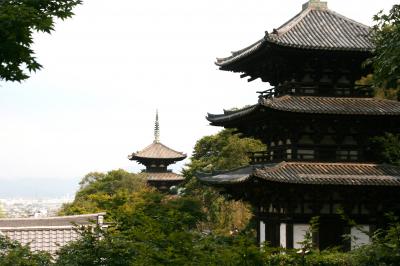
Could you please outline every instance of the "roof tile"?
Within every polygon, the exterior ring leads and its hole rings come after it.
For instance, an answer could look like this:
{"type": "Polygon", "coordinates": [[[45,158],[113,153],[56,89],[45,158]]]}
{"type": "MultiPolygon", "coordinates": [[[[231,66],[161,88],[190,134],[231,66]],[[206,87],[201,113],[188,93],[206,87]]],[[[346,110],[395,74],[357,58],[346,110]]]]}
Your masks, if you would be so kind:
{"type": "Polygon", "coordinates": [[[325,185],[365,186],[389,186],[400,187],[400,167],[388,165],[353,163],[329,163],[307,162],[282,162],[277,164],[260,165],[247,167],[220,174],[209,176],[198,177],[202,182],[214,184],[233,184],[245,182],[252,178],[257,178],[271,182],[279,183],[294,184],[325,185]]]}
{"type": "Polygon", "coordinates": [[[268,46],[267,43],[273,43],[282,46],[306,49],[329,50],[362,51],[372,51],[374,46],[370,38],[370,28],[364,25],[326,8],[319,9],[310,7],[303,10],[290,20],[260,40],[246,48],[233,52],[231,56],[224,58],[217,58],[216,64],[220,66],[224,66],[237,61],[250,55],[268,46]]]}
{"type": "Polygon", "coordinates": [[[269,99],[264,99],[258,104],[235,111],[217,115],[213,114],[208,114],[207,119],[212,123],[216,124],[229,122],[242,117],[258,112],[260,108],[265,108],[288,112],[303,113],[326,114],[351,115],[368,115],[381,116],[383,115],[400,116],[400,102],[391,100],[372,98],[321,97],[315,96],[300,96],[284,95],[286,96],[276,97],[269,99]]]}
{"type": "Polygon", "coordinates": [[[129,158],[131,160],[136,160],[141,158],[158,159],[169,159],[182,160],[186,158],[186,154],[174,150],[170,148],[159,142],[154,142],[142,150],[132,154],[129,158]]]}

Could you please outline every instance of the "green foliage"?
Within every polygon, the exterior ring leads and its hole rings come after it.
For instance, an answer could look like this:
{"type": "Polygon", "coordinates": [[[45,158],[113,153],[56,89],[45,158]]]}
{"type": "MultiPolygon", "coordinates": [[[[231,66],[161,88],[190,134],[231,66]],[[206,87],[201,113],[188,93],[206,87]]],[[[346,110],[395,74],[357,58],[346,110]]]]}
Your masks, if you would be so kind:
{"type": "Polygon", "coordinates": [[[387,133],[383,136],[378,136],[371,139],[372,150],[374,154],[373,156],[379,161],[395,165],[400,165],[400,134],[387,133]]]}
{"type": "Polygon", "coordinates": [[[369,62],[372,63],[374,74],[374,80],[377,88],[394,88],[396,89],[400,87],[400,5],[396,4],[392,8],[388,14],[384,14],[382,11],[374,16],[375,25],[373,28],[373,40],[375,47],[374,55],[369,62]]]}
{"type": "Polygon", "coordinates": [[[197,141],[188,167],[184,172],[185,175],[191,177],[198,171],[228,170],[244,166],[249,164],[249,159],[247,155],[248,152],[261,151],[265,150],[265,146],[261,141],[250,138],[242,138],[237,134],[233,134],[233,130],[229,129],[225,129],[216,134],[217,135],[206,136],[197,141]]]}
{"type": "Polygon", "coordinates": [[[206,215],[206,219],[199,225],[199,229],[205,231],[212,231],[217,234],[221,234],[228,235],[237,230],[244,229],[248,224],[252,214],[250,206],[240,201],[227,200],[225,197],[221,196],[215,188],[203,186],[194,176],[199,172],[206,172],[218,170],[227,170],[248,165],[250,163],[246,152],[258,151],[265,150],[265,145],[260,141],[249,138],[240,138],[237,134],[233,134],[233,130],[224,129],[216,135],[206,136],[197,141],[190,162],[183,172],[188,181],[185,186],[187,194],[199,200],[206,215]]]}
{"type": "Polygon", "coordinates": [[[81,239],[62,248],[58,254],[59,258],[56,265],[195,265],[262,265],[262,257],[258,247],[245,236],[238,236],[229,238],[211,235],[204,235],[196,230],[196,225],[204,216],[199,202],[189,197],[172,197],[155,191],[151,192],[134,192],[129,200],[115,210],[110,210],[112,218],[112,225],[107,231],[83,229],[81,233],[81,239]]]}
{"type": "Polygon", "coordinates": [[[361,266],[388,265],[400,265],[400,223],[398,218],[390,214],[389,213],[388,217],[390,221],[389,225],[387,229],[380,229],[375,232],[372,237],[372,244],[363,246],[357,249],[354,253],[357,264],[361,266]]]}
{"type": "Polygon", "coordinates": [[[287,266],[285,265],[295,266],[354,266],[358,265],[354,261],[352,254],[335,251],[327,250],[321,252],[317,251],[313,251],[305,255],[300,254],[293,250],[281,250],[281,252],[268,252],[268,251],[264,253],[264,265],[273,266],[287,266]]]}
{"type": "Polygon", "coordinates": [[[76,5],[81,4],[81,0],[4,0],[0,2],[0,78],[9,81],[21,81],[29,77],[25,70],[28,70],[29,72],[39,70],[42,66],[37,62],[32,49],[33,39],[33,31],[49,33],[54,30],[54,20],[58,18],[63,20],[72,16],[72,10],[76,5]]]}
{"type": "Polygon", "coordinates": [[[142,175],[129,173],[120,169],[111,171],[105,174],[94,172],[87,174],[80,183],[80,190],[76,193],[74,201],[72,203],[64,204],[60,210],[59,215],[66,215],[90,213],[108,210],[112,210],[116,207],[125,203],[130,194],[131,193],[144,190],[151,190],[147,186],[144,178],[142,175]]]}
{"type": "Polygon", "coordinates": [[[122,170],[115,170],[106,174],[90,173],[82,179],[80,190],[77,192],[75,200],[70,206],[65,206],[63,212],[71,213],[75,211],[86,212],[101,210],[107,212],[107,219],[110,223],[107,230],[80,228],[81,239],[62,248],[58,253],[57,265],[221,265],[262,265],[262,256],[253,236],[249,237],[244,235],[228,237],[212,234],[206,234],[198,229],[198,225],[204,221],[205,215],[201,201],[189,195],[183,196],[173,196],[160,193],[145,186],[141,176],[130,174],[122,170]]]}
{"type": "MultiPolygon", "coordinates": [[[[373,238],[373,242],[354,251],[345,253],[333,249],[320,251],[312,246],[311,234],[318,229],[318,218],[311,220],[311,229],[303,244],[302,251],[267,247],[261,248],[255,242],[255,236],[245,231],[223,235],[219,230],[205,231],[200,225],[208,221],[210,211],[203,201],[211,195],[206,193],[204,199],[191,192],[183,196],[174,196],[160,193],[145,186],[142,177],[117,169],[106,174],[92,173],[83,178],[73,206],[86,206],[82,202],[87,201],[97,208],[107,212],[109,224],[107,231],[97,228],[79,228],[81,238],[77,241],[70,243],[59,251],[55,264],[60,266],[97,265],[230,265],[336,265],[340,266],[361,265],[398,265],[400,256],[400,223],[392,217],[392,222],[387,229],[378,231],[373,238]]],[[[25,248],[26,255],[19,253],[11,253],[10,258],[14,258],[14,254],[21,258],[34,255],[25,248]]],[[[31,264],[8,264],[12,265],[51,265],[49,264],[34,264],[36,260],[30,259],[31,264]]],[[[215,212],[215,218],[230,214],[215,212]]],[[[201,187],[197,187],[195,191],[201,192],[201,187]]],[[[225,209],[227,213],[233,209],[225,209]]],[[[230,204],[228,200],[223,204],[230,204]]]]}
{"type": "Polygon", "coordinates": [[[360,80],[356,81],[356,85],[360,85],[369,86],[373,88],[374,88],[374,97],[380,99],[396,100],[400,100],[400,88],[389,88],[377,87],[374,83],[374,76],[373,74],[369,74],[366,76],[361,78],[360,80]]]}
{"type": "Polygon", "coordinates": [[[17,242],[9,239],[1,235],[0,236],[0,265],[5,266],[44,266],[51,265],[51,258],[49,254],[44,252],[31,252],[28,246],[23,246],[17,242]]]}

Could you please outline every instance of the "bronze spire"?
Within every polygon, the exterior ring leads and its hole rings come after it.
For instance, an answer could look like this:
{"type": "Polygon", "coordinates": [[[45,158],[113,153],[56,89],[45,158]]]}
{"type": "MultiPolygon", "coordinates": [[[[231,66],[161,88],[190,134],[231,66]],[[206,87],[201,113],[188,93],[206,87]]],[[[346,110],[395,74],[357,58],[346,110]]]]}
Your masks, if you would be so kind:
{"type": "Polygon", "coordinates": [[[159,143],[160,141],[160,132],[159,123],[158,114],[158,110],[157,108],[156,113],[155,125],[154,130],[154,141],[155,143],[159,143]]]}

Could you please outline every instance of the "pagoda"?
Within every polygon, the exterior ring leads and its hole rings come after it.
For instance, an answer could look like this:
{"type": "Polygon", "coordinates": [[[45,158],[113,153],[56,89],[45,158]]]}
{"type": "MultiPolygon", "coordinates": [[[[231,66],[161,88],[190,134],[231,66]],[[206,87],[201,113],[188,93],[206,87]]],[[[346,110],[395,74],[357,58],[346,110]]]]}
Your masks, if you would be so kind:
{"type": "Polygon", "coordinates": [[[175,173],[171,170],[167,169],[169,165],[186,158],[186,154],[174,150],[166,146],[160,142],[160,131],[158,115],[158,110],[156,116],[154,134],[154,141],[144,149],[128,156],[128,160],[134,160],[147,167],[143,172],[145,174],[148,184],[155,187],[161,191],[168,191],[173,186],[179,185],[184,180],[183,176],[175,173]]]}
{"type": "Polygon", "coordinates": [[[339,246],[346,251],[370,241],[366,231],[372,232],[387,223],[384,214],[388,212],[400,213],[400,167],[380,163],[373,156],[370,143],[371,137],[382,136],[385,132],[400,133],[400,102],[374,98],[371,87],[358,85],[357,80],[370,73],[371,69],[362,67],[362,63],[373,54],[374,46],[370,39],[370,28],[329,9],[326,2],[311,0],[302,6],[301,12],[279,27],[264,35],[259,41],[224,58],[218,58],[216,64],[221,70],[241,73],[241,78],[247,77],[249,82],[259,78],[273,87],[259,91],[258,103],[235,111],[226,111],[222,114],[208,114],[207,118],[212,125],[235,129],[243,136],[261,139],[266,145],[267,151],[250,153],[251,166],[198,177],[203,183],[217,187],[234,198],[250,202],[256,208],[257,226],[257,236],[260,243],[267,242],[274,247],[299,248],[305,231],[310,230],[310,220],[314,217],[319,217],[319,228],[312,233],[313,244],[320,249],[339,246]],[[341,211],[360,226],[351,226],[340,217],[341,211]],[[352,241],[342,239],[344,234],[351,235],[352,241]]]}

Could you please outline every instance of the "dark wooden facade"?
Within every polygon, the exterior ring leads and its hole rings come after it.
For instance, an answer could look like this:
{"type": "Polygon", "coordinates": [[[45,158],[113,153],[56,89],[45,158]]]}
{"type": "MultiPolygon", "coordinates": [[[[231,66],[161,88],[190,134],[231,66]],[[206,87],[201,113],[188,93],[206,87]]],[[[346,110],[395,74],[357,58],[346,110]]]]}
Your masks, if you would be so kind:
{"type": "Polygon", "coordinates": [[[319,216],[319,230],[313,233],[314,244],[321,249],[334,246],[341,246],[346,250],[366,242],[368,237],[344,221],[339,212],[339,208],[346,215],[371,232],[384,224],[384,213],[391,211],[400,214],[400,168],[377,164],[370,143],[372,137],[382,135],[387,132],[400,133],[400,102],[372,98],[372,91],[369,87],[356,85],[357,80],[371,71],[361,66],[363,61],[372,55],[373,45],[369,39],[369,28],[329,10],[325,1],[309,0],[299,14],[277,29],[249,47],[232,53],[230,57],[218,59],[216,63],[222,70],[242,73],[241,77],[249,77],[249,81],[259,78],[274,87],[260,92],[258,103],[240,110],[228,111],[218,115],[209,114],[207,118],[212,125],[235,129],[243,135],[258,138],[267,145],[267,151],[249,154],[253,166],[206,177],[199,177],[202,182],[221,187],[234,198],[247,200],[257,208],[257,217],[259,221],[258,236],[260,242],[268,241],[272,245],[298,249],[302,236],[302,231],[306,230],[312,217],[319,216]],[[364,239],[351,242],[342,239],[343,233],[364,239]]]}

